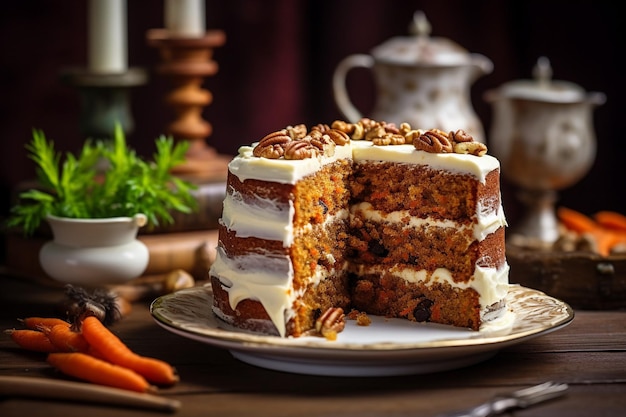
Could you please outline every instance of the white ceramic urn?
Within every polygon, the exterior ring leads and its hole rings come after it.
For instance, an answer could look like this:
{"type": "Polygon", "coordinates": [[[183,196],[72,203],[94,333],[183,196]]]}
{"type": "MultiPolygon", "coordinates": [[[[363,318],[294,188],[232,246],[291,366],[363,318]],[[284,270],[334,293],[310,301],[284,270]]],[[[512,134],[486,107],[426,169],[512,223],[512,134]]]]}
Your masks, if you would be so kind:
{"type": "Polygon", "coordinates": [[[540,56],[533,70],[534,80],[511,80],[495,90],[486,91],[485,99],[493,105],[493,118],[489,138],[489,151],[501,161],[503,177],[519,187],[518,197],[526,205],[526,212],[515,232],[548,244],[554,242],[559,236],[557,220],[554,209],[558,191],[574,184],[583,178],[590,170],[596,158],[596,140],[592,117],[594,108],[604,103],[606,99],[604,92],[586,92],[582,87],[570,82],[552,79],[552,68],[548,58],[540,56]]]}

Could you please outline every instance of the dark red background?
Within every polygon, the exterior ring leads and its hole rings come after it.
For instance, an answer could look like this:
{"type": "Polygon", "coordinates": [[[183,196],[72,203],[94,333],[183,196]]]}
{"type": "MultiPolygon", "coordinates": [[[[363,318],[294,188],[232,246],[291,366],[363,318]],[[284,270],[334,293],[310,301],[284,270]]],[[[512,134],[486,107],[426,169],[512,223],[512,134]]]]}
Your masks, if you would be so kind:
{"type": "MultiPolygon", "coordinates": [[[[217,75],[207,79],[205,85],[214,95],[214,101],[204,113],[215,129],[208,142],[223,153],[233,154],[239,145],[253,142],[272,130],[296,123],[327,123],[341,117],[334,103],[331,86],[332,73],[338,62],[348,54],[365,52],[393,36],[405,36],[414,11],[423,9],[431,23],[434,36],[448,37],[473,52],[482,53],[494,61],[494,71],[472,85],[473,104],[487,131],[491,122],[491,107],[482,98],[483,93],[508,81],[531,77],[531,71],[540,55],[549,57],[556,79],[574,82],[589,91],[606,92],[608,102],[594,111],[594,124],[598,139],[598,157],[588,177],[560,193],[559,204],[591,214],[600,210],[615,210],[626,214],[626,175],[624,125],[624,21],[617,2],[552,0],[417,1],[403,0],[222,0],[207,2],[207,29],[224,29],[228,42],[214,54],[220,68],[217,75]]],[[[32,177],[35,170],[24,149],[33,128],[43,129],[61,151],[77,151],[84,140],[78,126],[80,103],[76,90],[60,82],[59,75],[65,68],[87,66],[86,0],[31,0],[3,2],[0,14],[0,144],[0,207],[4,216],[10,205],[10,194],[18,182],[32,177]]],[[[153,72],[159,60],[157,51],[147,45],[146,30],[163,27],[163,3],[155,0],[128,0],[129,65],[150,71],[150,82],[131,91],[136,129],[129,142],[142,154],[151,154],[154,139],[163,132],[171,112],[161,101],[170,83],[153,72]]],[[[366,112],[374,103],[373,81],[367,72],[358,70],[351,73],[349,87],[358,106],[366,112]]],[[[503,184],[503,194],[509,222],[514,224],[520,210],[511,185],[503,184]]]]}

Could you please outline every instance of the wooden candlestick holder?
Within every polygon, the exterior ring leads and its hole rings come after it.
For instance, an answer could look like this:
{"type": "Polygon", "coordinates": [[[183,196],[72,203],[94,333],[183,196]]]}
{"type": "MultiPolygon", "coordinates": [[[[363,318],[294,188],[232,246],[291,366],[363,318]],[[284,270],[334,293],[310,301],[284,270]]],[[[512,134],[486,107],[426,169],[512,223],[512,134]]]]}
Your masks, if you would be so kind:
{"type": "Polygon", "coordinates": [[[225,179],[230,158],[219,154],[207,144],[207,139],[212,133],[212,125],[203,119],[202,112],[213,100],[212,93],[202,87],[204,79],[217,73],[218,65],[213,59],[214,48],[224,45],[226,38],[224,32],[217,30],[208,31],[203,37],[190,38],[174,37],[166,29],[154,29],[147,32],[148,45],[159,48],[161,59],[156,72],[171,79],[172,89],[165,97],[165,101],[174,111],[175,118],[167,127],[167,134],[173,136],[175,140],[186,140],[190,142],[185,164],[177,167],[177,173],[204,179],[225,179]]]}

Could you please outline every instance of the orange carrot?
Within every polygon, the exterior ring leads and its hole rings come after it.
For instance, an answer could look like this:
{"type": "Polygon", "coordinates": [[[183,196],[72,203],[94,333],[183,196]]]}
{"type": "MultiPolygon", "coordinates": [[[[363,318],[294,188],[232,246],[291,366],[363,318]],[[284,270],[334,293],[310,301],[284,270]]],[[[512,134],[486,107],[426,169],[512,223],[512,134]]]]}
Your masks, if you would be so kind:
{"type": "Polygon", "coordinates": [[[153,358],[146,357],[136,354],[130,349],[97,318],[93,316],[89,316],[82,320],[82,333],[84,337],[91,346],[111,363],[131,369],[145,377],[150,382],[161,385],[174,385],[179,379],[173,367],[166,362],[153,358]]]}
{"type": "Polygon", "coordinates": [[[43,331],[48,337],[52,344],[56,346],[61,352],[87,352],[89,348],[89,344],[80,332],[76,332],[69,326],[63,324],[59,324],[52,327],[51,329],[43,331]]]}
{"type": "Polygon", "coordinates": [[[576,232],[580,233],[591,232],[597,229],[598,227],[594,221],[594,220],[580,212],[564,207],[559,207],[557,210],[557,215],[560,221],[569,229],[576,232]]]}
{"type": "Polygon", "coordinates": [[[610,229],[626,232],[626,216],[616,212],[612,211],[600,211],[594,215],[596,222],[603,227],[610,229]]]}
{"type": "Polygon", "coordinates": [[[65,374],[79,379],[98,384],[118,388],[139,392],[147,392],[152,389],[151,385],[139,374],[129,369],[119,366],[110,363],[79,352],[72,352],[70,353],[52,353],[48,355],[47,362],[65,374]]]}
{"type": "Polygon", "coordinates": [[[36,330],[50,329],[56,325],[61,324],[65,325],[69,327],[71,324],[59,318],[49,317],[28,317],[20,320],[26,328],[36,330]]]}
{"type": "MultiPolygon", "coordinates": [[[[613,247],[619,244],[626,243],[626,233],[620,231],[608,229],[593,219],[577,211],[563,207],[557,208],[557,215],[562,223],[569,229],[581,234],[589,234],[594,240],[596,244],[596,251],[603,256],[609,256],[613,247]]],[[[603,218],[608,222],[616,222],[619,216],[605,214],[601,214],[599,218],[603,218]],[[606,219],[610,217],[610,221],[606,219]]]]}
{"type": "Polygon", "coordinates": [[[22,348],[32,351],[49,353],[52,352],[58,352],[59,350],[49,339],[43,332],[31,329],[9,329],[4,332],[9,334],[12,340],[22,348]]]}

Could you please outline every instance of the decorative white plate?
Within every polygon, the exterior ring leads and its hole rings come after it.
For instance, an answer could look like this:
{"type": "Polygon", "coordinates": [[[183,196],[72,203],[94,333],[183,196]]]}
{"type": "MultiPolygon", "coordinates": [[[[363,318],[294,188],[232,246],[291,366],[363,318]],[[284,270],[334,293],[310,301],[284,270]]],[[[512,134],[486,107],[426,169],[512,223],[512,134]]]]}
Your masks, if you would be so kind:
{"type": "Polygon", "coordinates": [[[402,319],[391,319],[370,315],[372,322],[369,326],[358,326],[354,320],[347,320],[346,327],[334,342],[321,337],[309,336],[298,338],[286,338],[258,335],[232,329],[212,313],[212,293],[210,287],[196,287],[163,296],[155,300],[150,307],[152,315],[156,322],[167,330],[184,337],[229,350],[234,357],[249,364],[269,369],[302,374],[336,376],[385,376],[429,373],[458,368],[474,364],[492,357],[501,349],[564,327],[572,321],[575,314],[569,305],[542,292],[511,284],[507,298],[508,312],[502,318],[478,331],[430,323],[417,323],[402,319]]]}

